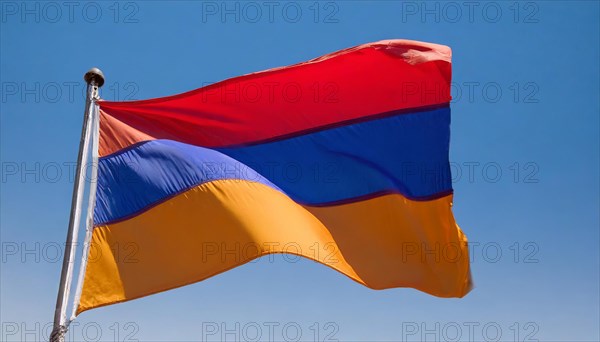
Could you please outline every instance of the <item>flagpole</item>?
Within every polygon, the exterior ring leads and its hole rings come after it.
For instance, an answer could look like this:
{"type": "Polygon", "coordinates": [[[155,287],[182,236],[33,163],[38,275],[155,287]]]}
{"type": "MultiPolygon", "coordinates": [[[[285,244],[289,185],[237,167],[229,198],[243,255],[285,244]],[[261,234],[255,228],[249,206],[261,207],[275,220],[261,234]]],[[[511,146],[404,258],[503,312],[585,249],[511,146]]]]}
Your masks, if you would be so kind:
{"type": "Polygon", "coordinates": [[[71,284],[72,282],[77,239],[81,216],[81,209],[85,185],[85,175],[83,169],[87,161],[91,129],[92,126],[95,101],[98,97],[98,90],[104,83],[104,76],[101,70],[97,68],[92,68],[83,76],[87,84],[87,91],[86,100],[82,130],[78,155],[76,175],[73,191],[70,216],[60,281],[55,311],[53,329],[50,338],[50,342],[63,342],[68,327],[66,315],[71,284]]]}

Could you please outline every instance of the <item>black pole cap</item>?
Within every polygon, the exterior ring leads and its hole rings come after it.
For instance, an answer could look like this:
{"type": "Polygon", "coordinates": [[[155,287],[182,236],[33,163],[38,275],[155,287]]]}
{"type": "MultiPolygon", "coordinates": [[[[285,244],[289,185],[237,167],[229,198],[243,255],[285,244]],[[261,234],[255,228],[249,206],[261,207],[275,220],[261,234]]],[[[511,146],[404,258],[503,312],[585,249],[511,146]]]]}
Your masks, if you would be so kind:
{"type": "Polygon", "coordinates": [[[84,80],[85,80],[87,84],[95,83],[96,86],[101,87],[104,83],[105,79],[104,78],[103,72],[99,69],[95,67],[88,70],[84,76],[84,80]]]}

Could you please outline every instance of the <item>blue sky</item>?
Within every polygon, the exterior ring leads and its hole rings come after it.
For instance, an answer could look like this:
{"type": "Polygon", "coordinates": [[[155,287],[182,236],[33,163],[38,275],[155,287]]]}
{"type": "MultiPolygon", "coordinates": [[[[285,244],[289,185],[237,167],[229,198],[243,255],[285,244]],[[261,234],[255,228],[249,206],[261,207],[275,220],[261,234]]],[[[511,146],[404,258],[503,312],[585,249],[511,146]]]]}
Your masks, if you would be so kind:
{"type": "Polygon", "coordinates": [[[304,260],[293,262],[281,256],[267,257],[197,284],[137,300],[86,312],[77,319],[69,338],[88,341],[167,340],[252,340],[259,332],[261,340],[294,340],[300,332],[302,341],[344,340],[549,341],[554,340],[599,341],[599,188],[599,40],[599,4],[595,1],[502,2],[325,1],[321,2],[150,1],[146,2],[37,2],[1,1],[0,6],[1,152],[2,173],[0,213],[2,252],[0,285],[2,340],[39,340],[47,337],[53,316],[72,191],[72,166],[76,159],[84,102],[83,74],[92,66],[99,66],[107,76],[101,97],[111,100],[145,99],[179,93],[237,75],[295,63],[358,44],[390,38],[403,38],[446,44],[453,49],[453,107],[451,152],[455,193],[454,214],[472,244],[472,270],[476,288],[463,299],[439,299],[411,289],[373,291],[320,264],[304,260]]]}

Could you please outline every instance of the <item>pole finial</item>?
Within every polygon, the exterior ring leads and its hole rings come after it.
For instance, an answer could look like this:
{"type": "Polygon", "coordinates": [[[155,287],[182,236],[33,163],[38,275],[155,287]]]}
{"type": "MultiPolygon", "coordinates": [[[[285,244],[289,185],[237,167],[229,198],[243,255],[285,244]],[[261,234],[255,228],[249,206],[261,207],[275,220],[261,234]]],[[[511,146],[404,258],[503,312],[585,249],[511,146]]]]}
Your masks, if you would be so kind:
{"type": "Polygon", "coordinates": [[[89,70],[88,70],[84,76],[84,79],[88,85],[93,83],[97,86],[101,88],[104,83],[105,79],[104,78],[103,72],[99,69],[95,67],[94,67],[89,70]]]}

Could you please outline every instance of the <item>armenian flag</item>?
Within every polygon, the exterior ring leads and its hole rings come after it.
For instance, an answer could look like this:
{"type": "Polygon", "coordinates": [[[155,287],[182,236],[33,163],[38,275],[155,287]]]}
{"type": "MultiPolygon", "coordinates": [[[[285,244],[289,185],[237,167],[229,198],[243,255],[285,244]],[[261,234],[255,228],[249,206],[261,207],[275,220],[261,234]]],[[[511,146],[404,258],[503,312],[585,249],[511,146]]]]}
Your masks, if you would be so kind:
{"type": "Polygon", "coordinates": [[[451,51],[447,46],[406,40],[387,40],[357,46],[294,65],[244,75],[170,97],[128,102],[99,101],[98,175],[91,241],[77,313],[101,306],[126,301],[201,281],[270,253],[289,253],[315,260],[374,290],[408,286],[438,297],[462,297],[471,290],[467,238],[456,224],[452,211],[453,191],[449,164],[451,51]]]}

